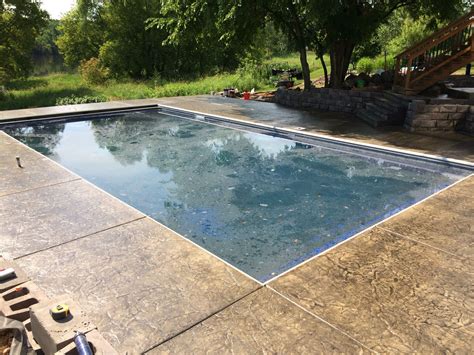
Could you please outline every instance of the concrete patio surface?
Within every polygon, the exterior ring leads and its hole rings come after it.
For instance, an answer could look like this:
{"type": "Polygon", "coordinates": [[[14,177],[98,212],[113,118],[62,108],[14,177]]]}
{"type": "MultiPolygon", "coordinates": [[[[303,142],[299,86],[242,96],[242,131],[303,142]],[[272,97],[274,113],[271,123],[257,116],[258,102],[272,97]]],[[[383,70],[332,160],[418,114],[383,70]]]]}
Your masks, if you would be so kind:
{"type": "Polygon", "coordinates": [[[411,133],[399,126],[391,127],[372,128],[352,114],[333,112],[310,111],[296,110],[279,105],[268,103],[262,109],[262,103],[254,101],[248,101],[212,96],[196,96],[192,97],[176,97],[159,99],[157,103],[184,109],[223,116],[285,128],[305,128],[304,132],[315,133],[365,143],[394,148],[399,148],[425,154],[439,155],[444,157],[474,162],[474,138],[469,136],[456,133],[447,133],[440,135],[428,135],[411,133]]]}
{"type": "MultiPolygon", "coordinates": [[[[1,132],[0,134],[0,254],[15,260],[50,297],[68,293],[87,312],[103,336],[121,353],[291,353],[448,352],[469,353],[474,345],[474,175],[345,243],[293,269],[264,286],[197,246],[1,132]],[[17,168],[15,158],[21,156],[24,169],[17,168]]],[[[312,113],[280,108],[270,104],[201,97],[144,100],[0,112],[0,120],[39,117],[49,113],[56,114],[159,103],[262,123],[276,122],[281,127],[306,127],[307,131],[474,162],[474,138],[460,135],[442,137],[417,135],[398,129],[375,130],[346,115],[312,113]],[[263,105],[265,115],[256,118],[255,105],[263,105]]]]}
{"type": "Polygon", "coordinates": [[[257,283],[148,218],[145,218],[67,243],[51,249],[22,258],[17,261],[51,297],[57,296],[65,292],[70,293],[90,315],[102,334],[118,351],[136,353],[144,351],[191,327],[211,315],[225,308],[260,287],[257,283]]]}
{"type": "Polygon", "coordinates": [[[146,354],[160,354],[164,353],[179,354],[193,354],[206,353],[221,354],[225,353],[248,354],[264,353],[283,354],[335,353],[363,354],[372,352],[353,339],[334,329],[328,324],[299,308],[269,288],[264,287],[177,337],[152,350],[146,354]]]}
{"type": "Polygon", "coordinates": [[[53,185],[70,181],[78,180],[80,177],[63,169],[49,159],[42,156],[31,150],[25,150],[23,146],[17,144],[16,140],[4,134],[0,134],[0,144],[2,148],[0,151],[0,161],[6,162],[21,155],[20,163],[28,162],[28,169],[12,169],[12,165],[6,164],[0,165],[0,196],[21,192],[26,190],[48,185],[53,185]]]}

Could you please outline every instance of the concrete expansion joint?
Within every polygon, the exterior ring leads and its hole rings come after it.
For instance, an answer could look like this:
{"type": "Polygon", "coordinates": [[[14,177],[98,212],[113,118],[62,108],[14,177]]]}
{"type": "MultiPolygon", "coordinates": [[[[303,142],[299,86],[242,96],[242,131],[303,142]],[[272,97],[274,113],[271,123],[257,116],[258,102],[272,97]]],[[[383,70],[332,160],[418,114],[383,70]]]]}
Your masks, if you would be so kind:
{"type": "Polygon", "coordinates": [[[28,189],[20,190],[22,191],[17,191],[0,195],[0,198],[13,195],[18,195],[23,193],[32,191],[46,188],[60,185],[64,184],[81,180],[83,180],[83,179],[79,177],[68,180],[55,183],[51,184],[47,184],[40,186],[28,189]]]}
{"type": "Polygon", "coordinates": [[[72,239],[66,241],[46,248],[36,250],[30,253],[28,253],[14,258],[12,259],[17,260],[28,257],[32,255],[40,253],[49,250],[57,248],[70,243],[76,241],[89,237],[100,234],[101,233],[107,231],[133,223],[143,219],[147,218],[147,216],[142,216],[132,220],[122,223],[115,225],[111,227],[99,230],[92,233],[88,234],[72,239]]]}
{"type": "Polygon", "coordinates": [[[292,304],[311,316],[326,324],[338,332],[349,338],[357,343],[362,347],[374,354],[380,354],[375,351],[360,341],[349,334],[323,318],[319,316],[310,310],[302,306],[285,295],[281,293],[270,285],[266,285],[267,288],[281,297],[292,304]]]}
{"type": "Polygon", "coordinates": [[[391,230],[386,228],[379,225],[379,226],[376,227],[378,228],[392,234],[397,236],[411,241],[436,250],[448,254],[453,257],[455,257],[461,260],[464,260],[464,258],[456,254],[450,252],[441,248],[438,248],[429,244],[413,238],[411,238],[405,235],[391,230]]]}
{"type": "Polygon", "coordinates": [[[198,325],[227,309],[241,301],[260,290],[266,287],[262,285],[260,285],[254,289],[241,297],[238,298],[233,301],[225,306],[213,312],[205,317],[183,329],[175,334],[171,336],[152,346],[146,350],[141,353],[145,354],[172,340],[180,335],[185,333],[198,325]]]}
{"type": "MultiPolygon", "coordinates": [[[[353,293],[354,298],[336,299],[337,306],[344,305],[346,317],[357,318],[365,314],[355,328],[348,327],[347,320],[340,321],[336,318],[331,318],[336,311],[329,304],[325,313],[321,314],[321,308],[314,308],[304,301],[318,302],[325,293],[338,298],[350,286],[358,286],[357,282],[350,284],[334,284],[331,291],[328,285],[339,276],[336,271],[328,274],[327,288],[320,285],[324,283],[324,273],[320,271],[321,280],[315,276],[321,269],[325,268],[324,257],[315,258],[289,272],[286,279],[281,278],[264,284],[251,282],[242,272],[236,273],[230,267],[227,272],[217,273],[226,267],[223,260],[207,257],[212,254],[200,248],[192,242],[180,236],[186,243],[182,243],[174,232],[154,221],[148,223],[147,217],[137,211],[124,213],[119,211],[125,209],[130,212],[133,208],[121,201],[121,208],[111,209],[110,213],[101,218],[95,210],[79,223],[75,218],[87,210],[89,206],[99,205],[103,200],[111,201],[100,188],[94,187],[93,192],[85,194],[86,188],[75,191],[78,201],[87,199],[87,203],[79,207],[69,201],[54,207],[53,213],[59,212],[66,203],[74,205],[77,212],[59,216],[70,223],[68,227],[62,228],[59,218],[47,222],[54,226],[40,236],[48,237],[49,245],[38,238],[37,250],[24,250],[29,244],[24,235],[19,233],[10,239],[15,241],[19,253],[26,252],[15,259],[29,272],[31,277],[50,294],[54,294],[58,284],[64,289],[75,289],[74,283],[53,273],[59,262],[63,267],[67,275],[73,275],[80,265],[93,265],[95,282],[88,280],[77,292],[85,292],[77,296],[83,306],[95,317],[94,322],[102,325],[101,332],[121,351],[132,349],[136,352],[162,350],[161,345],[165,348],[183,344],[197,334],[206,334],[201,324],[217,324],[228,315],[232,315],[226,321],[229,328],[238,330],[237,335],[245,335],[250,334],[248,343],[254,345],[270,344],[267,341],[268,328],[279,329],[283,325],[289,325],[285,331],[272,336],[272,341],[282,346],[294,345],[291,339],[285,343],[282,339],[286,333],[291,333],[293,323],[282,318],[281,308],[274,308],[272,303],[268,302],[268,312],[259,318],[255,316],[258,322],[269,319],[266,327],[245,328],[234,315],[247,307],[249,303],[255,306],[245,314],[254,316],[254,311],[267,307],[265,298],[258,292],[266,292],[274,294],[272,299],[276,302],[283,303],[290,314],[299,314],[291,318],[302,328],[294,327],[298,332],[306,332],[314,339],[320,328],[309,322],[318,323],[329,329],[334,338],[323,345],[347,341],[356,342],[360,349],[370,351],[388,349],[400,349],[408,352],[405,344],[415,344],[415,340],[426,347],[420,350],[428,351],[426,346],[432,346],[434,351],[441,349],[455,349],[454,345],[450,347],[444,341],[465,340],[469,330],[462,328],[451,338],[447,331],[441,335],[430,335],[431,328],[425,331],[413,331],[410,327],[413,321],[405,316],[409,311],[416,315],[417,319],[423,319],[425,307],[399,312],[396,323],[376,325],[377,317],[371,312],[372,308],[363,309],[358,307],[361,299],[374,300],[370,290],[365,294],[362,286],[353,293]],[[123,311],[123,317],[129,317],[129,305],[138,301],[145,309],[127,330],[132,336],[145,338],[147,343],[141,343],[139,348],[130,342],[126,343],[127,337],[118,324],[123,311]],[[149,294],[133,289],[133,283],[120,290],[124,296],[116,301],[116,291],[107,292],[124,281],[133,279],[136,274],[142,289],[154,289],[149,294]],[[401,324],[398,330],[405,338],[392,341],[395,345],[391,348],[389,336],[379,336],[389,327],[397,326],[401,324]],[[94,308],[97,304],[95,299],[100,293],[100,301],[109,308],[111,316],[98,317],[94,308]],[[122,273],[122,254],[133,259],[138,267],[122,273]],[[73,233],[65,229],[76,226],[87,227],[88,222],[92,226],[87,230],[77,230],[73,233]],[[86,298],[90,286],[97,287],[96,294],[92,295],[93,302],[86,298]],[[303,320],[297,317],[303,312],[309,316],[303,320]],[[171,262],[167,259],[166,254],[174,256],[171,262]],[[65,234],[75,239],[65,241],[65,234]],[[106,262],[96,261],[105,255],[106,262]],[[151,336],[150,327],[158,331],[151,336]],[[110,217],[121,212],[120,218],[110,217]],[[114,255],[108,255],[108,249],[113,250],[114,255]],[[263,339],[259,344],[254,337],[263,339]],[[110,223],[104,223],[106,218],[110,218],[110,223]],[[59,238],[51,237],[55,232],[59,238]],[[306,273],[308,278],[299,277],[306,273]],[[51,249],[51,253],[41,253],[51,249]],[[124,239],[129,242],[123,246],[124,239]],[[174,309],[169,309],[175,305],[179,305],[174,309]],[[102,218],[103,223],[96,223],[102,218]],[[258,298],[260,302],[252,303],[258,298]],[[200,265],[206,266],[199,270],[200,265]],[[106,234],[97,236],[100,232],[106,234]],[[202,270],[207,270],[205,276],[202,270]],[[170,285],[165,280],[171,280],[170,285]],[[103,197],[95,198],[98,194],[103,197]],[[68,256],[63,258],[59,254],[68,256]],[[151,237],[157,235],[161,238],[151,237]],[[160,272],[164,277],[160,278],[160,272]],[[54,255],[59,257],[48,257],[54,255]]],[[[384,252],[383,247],[387,247],[386,259],[403,262],[407,269],[398,270],[397,280],[403,278],[426,284],[429,290],[441,285],[460,295],[464,294],[462,289],[469,280],[465,273],[460,273],[459,258],[450,258],[458,252],[467,254],[472,249],[461,251],[462,244],[466,242],[469,225],[465,217],[460,218],[462,206],[469,207],[464,198],[456,209],[460,222],[468,226],[461,231],[443,236],[442,232],[437,232],[427,237],[435,235],[437,239],[417,239],[416,233],[411,234],[403,229],[394,232],[391,226],[376,227],[378,235],[371,236],[367,231],[348,243],[339,245],[328,252],[340,255],[348,255],[362,267],[371,250],[375,250],[371,266],[375,270],[393,271],[378,263],[378,253],[384,252]],[[419,265],[439,268],[438,274],[444,277],[440,282],[432,278],[425,278],[429,273],[419,265]],[[453,247],[442,243],[450,238],[460,246],[453,247]],[[456,268],[450,267],[445,258],[456,264],[456,268]],[[444,260],[436,264],[436,258],[444,260]],[[430,254],[426,258],[422,252],[430,254]],[[359,255],[364,255],[362,259],[357,259],[359,255]],[[398,252],[389,254],[393,249],[398,252]],[[459,275],[459,280],[452,276],[459,275]],[[416,250],[408,250],[413,246],[416,250]],[[407,260],[413,261],[413,266],[407,260]],[[422,260],[425,264],[416,261],[422,260]]],[[[79,178],[13,193],[21,196],[21,192],[34,191],[43,191],[42,200],[49,199],[48,191],[43,187],[54,186],[82,179],[79,178]]],[[[428,298],[432,304],[443,302],[443,297],[432,292],[423,294],[416,299],[423,305],[428,298]]],[[[466,184],[456,190],[455,195],[464,196],[473,192],[469,188],[472,184],[466,184]]],[[[57,191],[58,201],[63,200],[73,183],[57,191]]],[[[467,312],[461,306],[450,304],[448,311],[459,312],[467,312]]],[[[48,205],[39,203],[35,210],[41,216],[48,205]]],[[[430,222],[432,216],[424,216],[420,215],[416,219],[430,222]]],[[[462,150],[450,156],[463,159],[462,150]]],[[[388,310],[384,308],[382,316],[392,317],[388,310]]],[[[450,221],[445,217],[440,224],[448,225],[450,221]]],[[[448,312],[436,315],[441,321],[446,322],[442,317],[448,312]]],[[[8,200],[5,196],[0,196],[0,202],[8,200]]],[[[400,310],[402,305],[391,299],[400,310]]],[[[18,302],[26,302],[28,298],[20,298],[18,302]]],[[[421,222],[417,227],[417,231],[423,229],[421,222]]],[[[8,221],[18,221],[12,215],[8,221]]],[[[444,206],[455,206],[449,201],[444,206]]],[[[393,280],[387,280],[388,285],[393,285],[393,280]]],[[[44,161],[40,161],[39,167],[44,167],[44,161]]],[[[17,202],[22,199],[13,197],[17,202]]],[[[209,335],[208,339],[216,339],[209,335]]],[[[392,221],[399,217],[393,216],[392,221]]],[[[401,288],[402,296],[405,289],[401,288]]],[[[406,214],[405,210],[400,214],[406,214]]]]}

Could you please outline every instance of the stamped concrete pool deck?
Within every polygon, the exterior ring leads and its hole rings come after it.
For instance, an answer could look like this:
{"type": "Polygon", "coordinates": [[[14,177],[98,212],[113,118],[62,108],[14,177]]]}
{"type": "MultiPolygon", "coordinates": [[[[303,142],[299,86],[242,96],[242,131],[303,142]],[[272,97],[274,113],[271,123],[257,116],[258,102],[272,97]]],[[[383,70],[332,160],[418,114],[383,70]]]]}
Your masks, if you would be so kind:
{"type": "MultiPolygon", "coordinates": [[[[294,269],[264,285],[255,281],[177,234],[5,134],[0,131],[0,254],[15,260],[50,297],[66,293],[71,295],[89,315],[103,336],[121,353],[355,353],[470,352],[474,346],[474,175],[470,176],[421,203],[294,269]],[[16,167],[15,156],[21,156],[24,168],[16,167]]],[[[347,115],[301,112],[263,103],[247,103],[202,96],[201,97],[142,100],[0,112],[0,121],[74,112],[89,112],[98,109],[128,108],[159,103],[187,109],[290,128],[305,127],[306,131],[474,162],[474,138],[458,135],[443,137],[414,135],[399,129],[375,130],[347,115]],[[260,105],[260,113],[257,118],[256,105],[260,105]]]]}

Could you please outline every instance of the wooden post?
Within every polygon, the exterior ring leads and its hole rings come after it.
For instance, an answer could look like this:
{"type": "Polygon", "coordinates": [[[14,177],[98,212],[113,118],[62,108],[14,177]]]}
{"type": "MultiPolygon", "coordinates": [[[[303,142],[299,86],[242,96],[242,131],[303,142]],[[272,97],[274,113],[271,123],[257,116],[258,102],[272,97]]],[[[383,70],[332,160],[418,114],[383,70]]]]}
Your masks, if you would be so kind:
{"type": "Polygon", "coordinates": [[[474,52],[474,32],[473,34],[471,30],[471,52],[474,52]]]}
{"type": "Polygon", "coordinates": [[[401,58],[399,56],[397,57],[396,58],[395,70],[394,75],[394,85],[398,85],[398,83],[400,76],[400,72],[399,74],[400,68],[400,64],[401,58]]]}
{"type": "Polygon", "coordinates": [[[411,70],[413,59],[410,55],[407,66],[407,73],[405,77],[405,85],[404,85],[406,92],[409,88],[409,84],[411,75],[411,70]]]}

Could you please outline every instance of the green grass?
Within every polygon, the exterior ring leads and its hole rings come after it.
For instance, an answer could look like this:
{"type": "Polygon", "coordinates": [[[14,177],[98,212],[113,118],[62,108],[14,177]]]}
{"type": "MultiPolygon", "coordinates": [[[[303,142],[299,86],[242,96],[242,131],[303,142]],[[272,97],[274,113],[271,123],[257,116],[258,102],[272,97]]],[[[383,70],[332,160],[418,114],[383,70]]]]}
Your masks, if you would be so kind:
{"type": "Polygon", "coordinates": [[[56,101],[61,98],[73,96],[79,97],[86,96],[99,96],[104,97],[108,100],[114,100],[137,99],[205,94],[214,91],[221,91],[226,87],[236,87],[241,90],[254,88],[260,90],[271,88],[266,84],[247,76],[240,77],[236,74],[222,74],[189,81],[184,81],[165,83],[159,83],[152,80],[144,81],[122,80],[109,80],[105,85],[91,85],[84,83],[79,74],[65,74],[61,73],[40,77],[34,77],[23,80],[15,80],[7,86],[8,96],[0,101],[0,110],[4,110],[39,107],[56,105],[56,101]]]}
{"type": "Polygon", "coordinates": [[[57,98],[72,96],[70,95],[81,96],[94,96],[100,94],[100,90],[84,85],[81,80],[78,74],[53,74],[52,75],[41,77],[34,77],[23,80],[17,80],[12,82],[7,85],[7,97],[0,101],[0,110],[16,109],[49,106],[55,106],[57,98]]]}
{"type": "MultiPolygon", "coordinates": [[[[122,80],[109,80],[105,85],[91,85],[84,82],[78,74],[60,73],[37,77],[31,77],[27,79],[13,81],[7,85],[7,96],[0,99],[0,110],[4,110],[51,106],[55,106],[58,99],[74,96],[79,97],[87,96],[96,97],[102,97],[108,100],[120,100],[195,95],[221,91],[226,87],[235,87],[241,90],[249,90],[253,88],[257,90],[274,90],[273,84],[267,80],[260,80],[249,74],[239,75],[235,73],[220,74],[187,81],[167,82],[151,80],[144,81],[122,80]]],[[[275,57],[265,63],[272,64],[286,63],[292,67],[300,67],[298,54],[281,57],[275,57]]],[[[320,63],[312,53],[308,53],[312,79],[320,77],[323,73],[320,63]]]]}
{"type": "MultiPolygon", "coordinates": [[[[324,72],[320,60],[316,56],[314,52],[308,51],[307,54],[307,58],[310,69],[310,77],[314,80],[319,78],[323,76],[324,72]]],[[[284,63],[291,67],[301,68],[299,56],[296,52],[285,56],[273,57],[264,63],[275,64],[284,63]]],[[[330,69],[329,64],[329,56],[325,54],[324,58],[325,62],[328,67],[328,71],[330,69]]]]}

